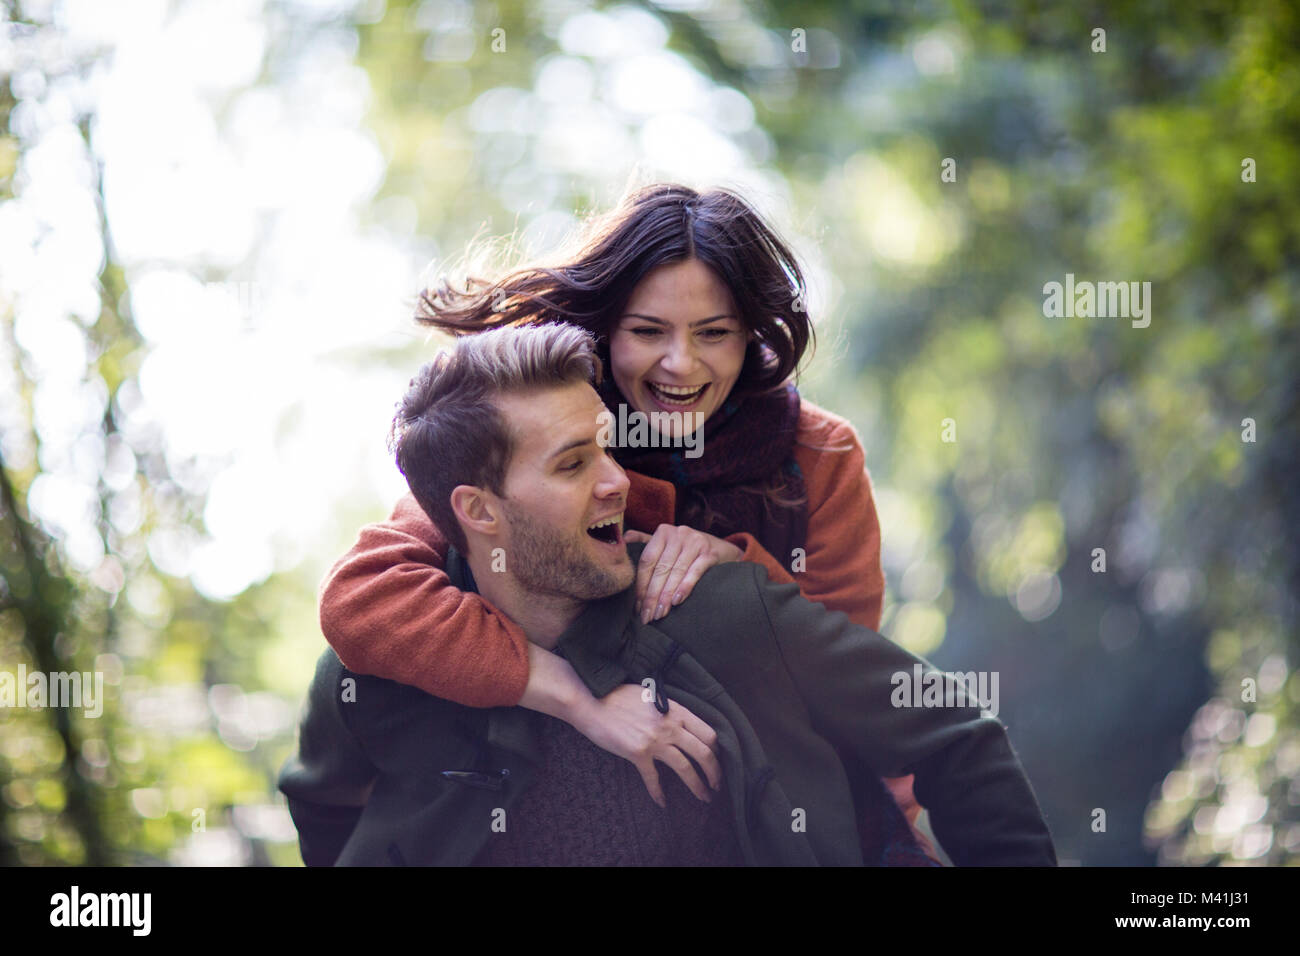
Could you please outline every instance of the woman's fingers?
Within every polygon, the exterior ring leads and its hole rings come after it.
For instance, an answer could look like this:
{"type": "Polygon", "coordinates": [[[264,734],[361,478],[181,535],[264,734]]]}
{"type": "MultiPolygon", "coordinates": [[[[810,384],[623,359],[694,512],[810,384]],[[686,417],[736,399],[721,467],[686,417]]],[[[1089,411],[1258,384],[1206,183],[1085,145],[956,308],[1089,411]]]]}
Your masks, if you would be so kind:
{"type": "Polygon", "coordinates": [[[680,582],[672,593],[671,603],[675,607],[687,598],[706,570],[721,562],[710,554],[706,553],[699,556],[692,564],[680,582]]]}
{"type": "MultiPolygon", "coordinates": [[[[720,788],[722,780],[720,764],[714,751],[701,739],[683,727],[675,737],[676,745],[680,750],[695,761],[708,779],[709,787],[716,791],[720,788]]],[[[696,792],[697,797],[702,795],[696,792]]]]}
{"type": "MultiPolygon", "coordinates": [[[[643,553],[638,574],[638,581],[644,576],[646,582],[643,596],[640,603],[642,623],[647,623],[654,618],[656,609],[663,601],[662,593],[666,581],[682,551],[682,539],[678,536],[664,534],[665,545],[655,560],[649,558],[653,541],[643,553]]],[[[660,532],[655,533],[659,538],[660,532]]]]}
{"type": "Polygon", "coordinates": [[[669,766],[679,777],[691,792],[699,799],[706,802],[711,800],[709,790],[701,779],[693,766],[681,749],[675,746],[668,746],[655,755],[655,759],[659,760],[669,766]]]}
{"type": "Polygon", "coordinates": [[[656,565],[667,543],[667,537],[658,531],[650,539],[643,550],[638,566],[635,585],[637,602],[636,607],[637,613],[641,617],[645,602],[645,596],[656,565]]]}
{"type": "Polygon", "coordinates": [[[655,767],[653,757],[642,763],[634,763],[640,773],[644,783],[653,801],[662,808],[667,809],[667,804],[658,775],[658,769],[655,767]]]}
{"type": "MultiPolygon", "coordinates": [[[[681,602],[676,598],[681,592],[685,580],[689,572],[703,559],[707,560],[707,549],[701,536],[691,539],[689,543],[682,548],[675,563],[665,578],[655,604],[652,620],[656,620],[665,616],[669,609],[681,602]]],[[[704,566],[710,566],[711,561],[704,566]]]]}
{"type": "Polygon", "coordinates": [[[717,758],[717,733],[712,727],[687,708],[670,700],[669,709],[681,717],[681,730],[705,749],[701,752],[688,750],[695,758],[708,777],[714,790],[720,789],[723,779],[720,764],[717,758]]]}
{"type": "Polygon", "coordinates": [[[625,532],[625,538],[632,543],[646,542],[639,561],[636,579],[636,611],[643,624],[665,616],[672,607],[680,603],[689,595],[704,572],[713,565],[742,559],[743,550],[724,540],[685,526],[664,525],[659,526],[651,537],[636,531],[625,532]]]}
{"type": "Polygon", "coordinates": [[[644,687],[635,683],[626,683],[601,698],[592,698],[591,704],[574,710],[563,718],[597,746],[632,763],[638,770],[651,798],[662,808],[667,805],[655,760],[660,760],[676,773],[697,798],[709,800],[708,790],[690,760],[695,760],[711,787],[718,790],[722,780],[720,766],[715,752],[717,737],[712,728],[684,705],[669,699],[668,713],[661,714],[645,697],[644,687]]]}
{"type": "MultiPolygon", "coordinates": [[[[649,550],[649,545],[653,540],[652,536],[643,532],[632,530],[625,530],[623,536],[625,543],[644,543],[648,546],[642,553],[642,561],[645,557],[645,551],[649,550]]],[[[640,616],[642,600],[645,587],[648,582],[648,575],[643,576],[639,570],[635,582],[635,591],[636,599],[635,606],[638,617],[640,616]]],[[[660,543],[657,550],[662,550],[662,543],[660,543]]]]}
{"type": "Polygon", "coordinates": [[[688,708],[670,699],[668,713],[663,716],[667,722],[676,723],[668,745],[660,747],[654,757],[669,766],[698,799],[708,802],[711,798],[709,788],[715,791],[721,788],[723,778],[716,752],[717,735],[715,731],[688,708]],[[707,787],[694,766],[702,770],[708,782],[707,787]]]}

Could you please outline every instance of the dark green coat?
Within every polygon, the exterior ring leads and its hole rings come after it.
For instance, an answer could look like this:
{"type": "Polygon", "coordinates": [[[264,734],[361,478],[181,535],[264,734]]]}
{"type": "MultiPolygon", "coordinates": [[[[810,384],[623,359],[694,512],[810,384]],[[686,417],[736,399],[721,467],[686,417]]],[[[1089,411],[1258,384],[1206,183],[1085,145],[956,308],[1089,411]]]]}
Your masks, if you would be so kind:
{"type": "MultiPolygon", "coordinates": [[[[892,675],[934,668],[876,633],[801,597],[796,586],[771,584],[760,565],[737,562],[711,567],[684,602],[651,626],[640,624],[631,589],[588,606],[557,645],[595,696],[651,676],[662,693],[686,706],[715,729],[739,844],[748,863],[759,865],[862,865],[850,779],[858,774],[915,775],[914,791],[943,847],[956,865],[1056,865],[1054,847],[1037,802],[999,720],[980,716],[978,706],[924,708],[891,706],[892,675]]],[[[319,661],[301,728],[299,752],[286,763],[280,777],[307,865],[455,865],[472,863],[491,836],[493,819],[509,821],[510,807],[533,778],[538,747],[533,714],[522,708],[470,709],[388,680],[351,673],[328,650],[319,661]]],[[[452,551],[448,564],[453,583],[466,590],[474,586],[466,564],[452,551]]]]}

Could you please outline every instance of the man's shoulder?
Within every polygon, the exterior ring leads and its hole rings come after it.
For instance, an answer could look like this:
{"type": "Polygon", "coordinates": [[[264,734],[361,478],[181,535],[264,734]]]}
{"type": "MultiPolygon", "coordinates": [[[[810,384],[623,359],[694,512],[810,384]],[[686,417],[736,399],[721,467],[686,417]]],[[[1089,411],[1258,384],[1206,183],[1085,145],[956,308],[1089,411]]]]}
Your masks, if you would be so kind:
{"type": "Polygon", "coordinates": [[[702,574],[693,591],[665,620],[678,614],[676,624],[693,632],[711,632],[728,641],[777,639],[778,643],[809,628],[848,625],[852,620],[842,612],[805,598],[797,584],[772,581],[764,566],[756,562],[738,561],[714,565],[702,574]]]}
{"type": "Polygon", "coordinates": [[[773,604],[800,595],[796,584],[772,582],[762,564],[748,561],[735,561],[713,565],[702,574],[691,593],[674,611],[682,622],[691,626],[706,626],[725,625],[725,632],[733,636],[751,625],[766,629],[769,610],[773,604]]]}
{"type": "Polygon", "coordinates": [[[309,691],[310,695],[317,695],[324,689],[340,681],[347,671],[334,649],[327,646],[317,659],[314,674],[309,691]]]}

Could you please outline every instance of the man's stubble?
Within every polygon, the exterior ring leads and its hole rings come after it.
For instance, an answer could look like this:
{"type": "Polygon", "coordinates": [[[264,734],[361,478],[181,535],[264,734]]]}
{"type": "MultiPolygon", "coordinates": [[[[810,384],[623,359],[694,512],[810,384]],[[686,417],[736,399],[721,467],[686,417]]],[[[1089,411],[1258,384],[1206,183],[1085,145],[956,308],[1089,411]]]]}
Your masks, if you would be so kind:
{"type": "Polygon", "coordinates": [[[567,538],[506,500],[501,503],[510,524],[511,546],[510,569],[517,582],[530,593],[588,601],[601,599],[626,589],[636,575],[628,558],[625,573],[599,567],[572,538],[567,538]]]}

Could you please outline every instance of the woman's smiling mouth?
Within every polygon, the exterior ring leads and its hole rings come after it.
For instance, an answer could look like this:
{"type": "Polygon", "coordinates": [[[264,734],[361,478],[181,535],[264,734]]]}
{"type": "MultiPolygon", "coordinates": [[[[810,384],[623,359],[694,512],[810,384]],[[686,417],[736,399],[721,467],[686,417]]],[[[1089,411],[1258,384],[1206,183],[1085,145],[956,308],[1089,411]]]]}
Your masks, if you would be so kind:
{"type": "Polygon", "coordinates": [[[695,404],[701,399],[711,383],[695,386],[672,386],[646,381],[646,386],[652,397],[662,405],[669,407],[685,408],[695,404]]]}

